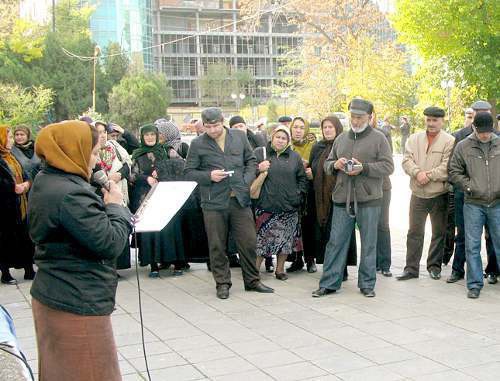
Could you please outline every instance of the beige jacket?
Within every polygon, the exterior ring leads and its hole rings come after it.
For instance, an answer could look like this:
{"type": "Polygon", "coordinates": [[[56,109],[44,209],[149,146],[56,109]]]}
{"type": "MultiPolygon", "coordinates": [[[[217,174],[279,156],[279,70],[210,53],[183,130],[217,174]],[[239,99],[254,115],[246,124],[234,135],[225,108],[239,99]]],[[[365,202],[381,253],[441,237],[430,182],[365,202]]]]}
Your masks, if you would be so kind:
{"type": "Polygon", "coordinates": [[[410,185],[413,195],[422,198],[433,198],[443,194],[447,193],[448,172],[447,167],[454,144],[455,137],[443,131],[437,135],[429,148],[427,136],[425,130],[411,135],[406,143],[402,165],[405,172],[411,177],[410,185]],[[430,182],[422,186],[417,182],[416,177],[420,171],[425,171],[429,173],[430,182]]]}

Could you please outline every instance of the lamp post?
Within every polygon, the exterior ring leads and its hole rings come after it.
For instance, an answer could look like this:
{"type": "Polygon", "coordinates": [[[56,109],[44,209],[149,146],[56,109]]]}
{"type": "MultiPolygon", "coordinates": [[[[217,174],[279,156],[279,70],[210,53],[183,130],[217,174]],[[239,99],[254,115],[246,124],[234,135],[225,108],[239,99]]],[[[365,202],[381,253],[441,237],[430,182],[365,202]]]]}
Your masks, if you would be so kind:
{"type": "Polygon", "coordinates": [[[246,95],[242,93],[238,94],[234,93],[231,93],[231,98],[235,101],[235,105],[239,113],[240,106],[240,102],[244,100],[246,97],[246,95]]]}
{"type": "Polygon", "coordinates": [[[284,92],[279,96],[283,99],[284,103],[284,114],[287,115],[287,99],[289,98],[289,94],[288,92],[284,92]]]}
{"type": "Polygon", "coordinates": [[[94,50],[93,63],[93,83],[92,102],[92,107],[93,111],[96,111],[96,68],[97,58],[99,55],[101,51],[100,46],[96,45],[94,50]]]}
{"type": "Polygon", "coordinates": [[[447,98],[446,103],[447,103],[448,123],[448,131],[451,131],[451,123],[452,119],[451,114],[451,90],[454,86],[455,84],[453,80],[449,79],[450,80],[445,80],[441,81],[441,85],[442,89],[447,91],[447,98]]]}

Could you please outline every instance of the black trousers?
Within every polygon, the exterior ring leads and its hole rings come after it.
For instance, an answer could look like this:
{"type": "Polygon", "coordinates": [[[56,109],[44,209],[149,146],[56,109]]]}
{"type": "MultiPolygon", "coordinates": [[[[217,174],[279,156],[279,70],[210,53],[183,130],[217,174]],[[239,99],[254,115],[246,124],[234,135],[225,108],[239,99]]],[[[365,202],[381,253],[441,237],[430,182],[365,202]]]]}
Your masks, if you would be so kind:
{"type": "Polygon", "coordinates": [[[427,216],[430,216],[432,227],[432,236],[427,261],[427,270],[434,268],[440,270],[443,259],[446,231],[448,194],[444,194],[433,198],[425,199],[411,195],[409,219],[409,229],[407,237],[407,250],[405,271],[415,275],[419,275],[419,265],[422,255],[425,232],[425,227],[427,216]]]}
{"type": "Polygon", "coordinates": [[[391,189],[383,191],[382,203],[380,216],[378,224],[377,245],[377,270],[388,271],[390,270],[392,253],[391,246],[391,239],[389,218],[391,195],[391,189]]]}
{"type": "Polygon", "coordinates": [[[252,286],[260,280],[259,272],[256,267],[256,234],[254,218],[250,207],[241,207],[236,199],[232,196],[229,207],[225,210],[216,211],[210,210],[203,210],[205,227],[207,234],[209,248],[209,252],[212,274],[217,285],[226,284],[231,286],[231,275],[229,261],[227,254],[227,246],[228,232],[230,231],[234,240],[239,255],[243,278],[245,285],[252,286]]]}

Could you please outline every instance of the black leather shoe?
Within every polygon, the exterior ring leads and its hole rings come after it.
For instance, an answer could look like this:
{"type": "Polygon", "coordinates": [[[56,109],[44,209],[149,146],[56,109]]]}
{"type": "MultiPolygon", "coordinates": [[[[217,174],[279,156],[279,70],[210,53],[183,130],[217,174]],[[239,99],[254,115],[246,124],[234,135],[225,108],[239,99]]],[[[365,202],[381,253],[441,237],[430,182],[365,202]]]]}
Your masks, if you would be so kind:
{"type": "Polygon", "coordinates": [[[239,268],[241,267],[238,255],[236,254],[230,254],[229,257],[229,262],[230,268],[239,268]]]}
{"type": "Polygon", "coordinates": [[[451,275],[447,278],[446,282],[449,283],[454,283],[460,280],[464,279],[464,275],[459,273],[455,271],[452,271],[451,275]]]}
{"type": "Polygon", "coordinates": [[[498,281],[497,275],[495,274],[487,274],[487,282],[490,284],[496,284],[498,281]]]}
{"type": "Polygon", "coordinates": [[[284,281],[288,279],[288,275],[285,273],[275,273],[275,275],[276,279],[284,281]]]}
{"type": "Polygon", "coordinates": [[[317,272],[317,267],[314,260],[307,262],[307,272],[309,273],[313,273],[317,272]]]}
{"type": "Polygon", "coordinates": [[[395,278],[399,281],[404,281],[406,280],[418,278],[418,275],[413,274],[406,271],[405,271],[400,275],[395,278]]]}
{"type": "Polygon", "coordinates": [[[392,277],[393,275],[391,271],[389,270],[382,270],[381,273],[383,276],[388,277],[392,277]]]}
{"type": "Polygon", "coordinates": [[[0,280],[2,284],[11,285],[17,285],[17,280],[13,278],[10,274],[6,274],[8,275],[2,275],[0,280]]]}
{"type": "Polygon", "coordinates": [[[373,289],[362,289],[360,290],[362,294],[366,297],[375,297],[376,295],[373,289]]]}
{"type": "Polygon", "coordinates": [[[229,297],[229,285],[225,284],[220,284],[222,285],[218,285],[216,290],[217,290],[216,294],[219,299],[228,299],[229,297]]]}
{"type": "Polygon", "coordinates": [[[320,287],[316,290],[312,292],[312,297],[322,297],[336,292],[336,290],[329,289],[320,287]]]}
{"type": "Polygon", "coordinates": [[[270,273],[274,272],[274,266],[273,262],[272,257],[268,257],[266,258],[265,259],[265,264],[266,272],[270,273]]]}
{"type": "Polygon", "coordinates": [[[293,262],[291,266],[289,266],[286,270],[288,273],[293,272],[301,271],[302,270],[304,266],[304,263],[301,258],[300,260],[296,261],[293,262]]]}
{"type": "Polygon", "coordinates": [[[472,289],[471,288],[468,292],[467,297],[471,299],[475,299],[479,298],[480,293],[480,289],[476,288],[472,289]]]}
{"type": "Polygon", "coordinates": [[[439,280],[441,277],[441,270],[439,269],[431,269],[429,272],[430,277],[435,280],[439,280]]]}
{"type": "Polygon", "coordinates": [[[245,285],[245,289],[246,291],[250,291],[262,293],[274,293],[274,289],[264,285],[263,283],[259,282],[258,282],[253,285],[245,285]]]}

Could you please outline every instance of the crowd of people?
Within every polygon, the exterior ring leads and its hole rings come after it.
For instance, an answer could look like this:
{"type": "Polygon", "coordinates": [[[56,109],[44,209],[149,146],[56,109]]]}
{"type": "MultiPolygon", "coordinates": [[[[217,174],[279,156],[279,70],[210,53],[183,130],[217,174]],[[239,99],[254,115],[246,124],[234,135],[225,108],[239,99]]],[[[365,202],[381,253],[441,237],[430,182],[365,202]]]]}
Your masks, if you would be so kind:
{"type": "MultiPolygon", "coordinates": [[[[140,233],[136,242],[129,240],[113,264],[117,270],[130,268],[130,247],[137,248],[140,266],[150,266],[149,277],[158,278],[161,270],[168,269],[178,277],[194,262],[206,262],[214,277],[218,298],[228,298],[231,285],[230,267],[241,266],[246,290],[274,292],[261,282],[259,273],[262,264],[280,280],[287,280],[289,274],[306,268],[309,273],[317,272],[316,264],[323,264],[323,273],[314,297],[320,297],[337,291],[348,278],[348,266],[358,265],[356,227],[359,231],[360,245],[358,287],[364,296],[375,297],[376,272],[391,277],[391,240],[389,216],[393,162],[392,126],[387,118],[378,126],[372,102],[354,98],[349,105],[349,130],[334,115],[326,116],[320,124],[321,139],[312,133],[306,118],[282,116],[274,129],[252,131],[241,116],[232,116],[225,127],[223,112],[217,108],[206,108],[195,122],[197,136],[190,145],[182,141],[181,133],[173,121],[162,118],[141,127],[139,139],[121,126],[84,117],[80,120],[94,127],[98,138],[97,161],[92,172],[102,171],[122,191],[121,205],[135,213],[152,187],[160,181],[195,180],[199,185],[181,210],[160,233],[140,233]]],[[[453,283],[465,277],[466,262],[468,297],[478,297],[484,282],[480,253],[481,231],[484,224],[488,260],[485,275],[489,283],[496,283],[500,272],[498,265],[500,189],[498,171],[500,156],[498,134],[489,102],[477,101],[465,113],[465,127],[452,135],[444,130],[444,109],[429,106],[424,112],[425,130],[412,134],[407,117],[402,118],[403,169],[410,178],[411,198],[405,269],[397,280],[418,279],[427,217],[431,218],[432,236],[427,261],[427,269],[432,279],[440,279],[442,265],[450,260],[447,250],[454,253],[452,273],[446,282],[453,283]]],[[[0,257],[1,283],[17,284],[10,272],[10,268],[24,268],[26,279],[35,279],[33,259],[35,246],[28,232],[28,202],[32,185],[38,173],[48,163],[38,157],[30,127],[20,126],[0,128],[0,167],[3,217],[0,238],[2,250],[0,257]]],[[[96,186],[96,195],[103,197],[100,187],[96,186]]]]}
{"type": "MultiPolygon", "coordinates": [[[[179,277],[194,262],[206,262],[214,277],[217,298],[228,299],[232,285],[230,266],[241,266],[245,291],[271,293],[275,291],[261,282],[261,264],[280,281],[286,281],[289,273],[306,269],[311,273],[317,272],[317,263],[323,264],[323,272],[313,298],[335,293],[348,278],[347,266],[358,264],[356,229],[360,238],[358,286],[364,297],[374,297],[377,274],[391,278],[391,241],[389,215],[391,196],[390,176],[394,170],[391,134],[395,128],[386,120],[378,127],[373,103],[356,97],[349,104],[349,125],[347,129],[335,115],[327,116],[320,122],[320,141],[310,130],[306,118],[282,116],[276,128],[251,132],[242,117],[233,115],[227,128],[220,108],[206,108],[195,125],[197,136],[189,145],[182,141],[180,131],[171,120],[159,119],[140,128],[140,139],[116,124],[84,118],[47,125],[33,141],[28,126],[0,126],[0,260],[1,284],[16,285],[9,269],[24,269],[24,279],[33,280],[31,294],[39,357],[39,379],[120,380],[120,373],[110,317],[115,305],[118,270],[130,267],[131,246],[136,248],[140,265],[150,267],[149,277],[157,278],[164,269],[179,277]],[[160,233],[140,233],[137,240],[131,240],[133,216],[157,182],[192,180],[199,184],[184,206],[160,233]],[[101,188],[103,175],[107,183],[101,188]]],[[[500,252],[500,135],[488,102],[478,100],[467,110],[465,127],[452,135],[444,130],[445,111],[437,106],[424,109],[425,130],[411,134],[407,119],[400,128],[405,143],[402,167],[410,179],[411,196],[405,267],[399,282],[419,277],[427,215],[431,219],[432,233],[426,267],[432,280],[441,279],[441,267],[454,255],[449,284],[466,278],[468,298],[477,299],[484,285],[481,239],[485,231],[488,264],[484,272],[489,284],[498,283],[500,252]]]]}

